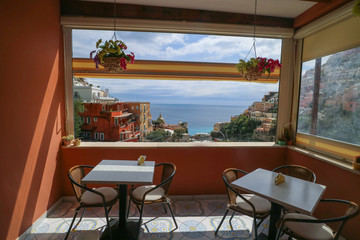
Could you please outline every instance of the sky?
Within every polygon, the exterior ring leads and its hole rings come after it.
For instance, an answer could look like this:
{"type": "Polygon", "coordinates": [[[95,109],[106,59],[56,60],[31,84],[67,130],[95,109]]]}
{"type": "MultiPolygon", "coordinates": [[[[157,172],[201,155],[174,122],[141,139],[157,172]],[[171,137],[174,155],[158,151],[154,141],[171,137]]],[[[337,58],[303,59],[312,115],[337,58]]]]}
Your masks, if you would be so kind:
{"type": "MultiPolygon", "coordinates": [[[[271,91],[278,91],[278,84],[268,84],[248,82],[220,81],[186,81],[164,80],[118,79],[93,79],[89,78],[85,80],[104,89],[109,89],[110,95],[117,98],[121,101],[145,101],[153,103],[186,104],[244,105],[250,105],[255,101],[260,101],[264,95],[271,91]]],[[[250,49],[253,44],[253,38],[243,37],[191,34],[140,32],[116,31],[116,38],[125,42],[128,48],[127,53],[134,52],[135,60],[155,60],[234,63],[233,67],[241,59],[255,57],[254,51],[250,49]]],[[[96,49],[96,43],[99,39],[108,40],[113,37],[114,31],[73,30],[73,58],[88,58],[91,51],[96,49]]],[[[256,38],[256,51],[258,56],[276,59],[280,59],[281,39],[272,39],[256,38]]]]}

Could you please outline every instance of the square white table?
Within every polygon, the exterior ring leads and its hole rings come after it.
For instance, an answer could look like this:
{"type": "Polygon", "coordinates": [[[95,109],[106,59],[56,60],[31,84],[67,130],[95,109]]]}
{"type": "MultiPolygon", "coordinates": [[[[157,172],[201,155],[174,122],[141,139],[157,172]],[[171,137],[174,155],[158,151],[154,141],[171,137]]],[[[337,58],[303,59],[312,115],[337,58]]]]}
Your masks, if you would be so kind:
{"type": "Polygon", "coordinates": [[[92,184],[117,184],[119,188],[119,228],[111,229],[113,239],[138,239],[140,227],[140,223],[137,221],[131,221],[127,219],[127,185],[130,184],[139,185],[148,184],[152,184],[153,180],[155,161],[145,161],[143,165],[137,165],[137,161],[127,160],[102,160],[99,164],[90,171],[82,180],[83,183],[92,184]]]}
{"type": "Polygon", "coordinates": [[[231,184],[234,188],[251,193],[255,194],[269,200],[271,204],[270,222],[268,239],[275,239],[276,235],[276,222],[280,219],[281,211],[281,205],[290,210],[292,210],[306,214],[312,214],[320,200],[327,186],[325,186],[289,176],[285,175],[285,182],[275,186],[274,180],[278,173],[259,168],[236,180],[231,184]]]}

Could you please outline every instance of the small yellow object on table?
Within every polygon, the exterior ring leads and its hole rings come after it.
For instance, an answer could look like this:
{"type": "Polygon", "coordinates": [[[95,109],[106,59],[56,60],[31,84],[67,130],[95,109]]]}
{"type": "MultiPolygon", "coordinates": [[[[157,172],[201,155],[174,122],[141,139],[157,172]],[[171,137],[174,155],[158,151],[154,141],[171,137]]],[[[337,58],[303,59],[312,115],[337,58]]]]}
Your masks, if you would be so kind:
{"type": "Polygon", "coordinates": [[[280,173],[276,176],[275,181],[276,186],[277,185],[281,184],[285,182],[285,178],[284,175],[283,175],[280,173]]]}
{"type": "Polygon", "coordinates": [[[141,155],[138,159],[138,163],[136,164],[140,165],[143,165],[146,159],[146,156],[145,155],[141,155]]]}

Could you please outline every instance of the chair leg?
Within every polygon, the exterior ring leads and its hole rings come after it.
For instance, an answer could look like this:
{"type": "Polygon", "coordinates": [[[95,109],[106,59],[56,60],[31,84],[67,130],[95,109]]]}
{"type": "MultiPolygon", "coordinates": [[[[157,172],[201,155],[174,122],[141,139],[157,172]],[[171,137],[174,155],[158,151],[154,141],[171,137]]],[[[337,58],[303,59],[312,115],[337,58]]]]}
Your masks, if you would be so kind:
{"type": "Polygon", "coordinates": [[[233,218],[235,214],[235,212],[233,212],[229,220],[229,223],[231,223],[233,218]]]}
{"type": "Polygon", "coordinates": [[[162,205],[165,213],[166,215],[167,211],[165,204],[163,203],[162,205]]]}
{"type": "Polygon", "coordinates": [[[75,220],[77,215],[80,208],[79,206],[77,209],[76,207],[75,213],[69,228],[67,233],[65,237],[65,240],[67,240],[70,233],[75,220]]]}
{"type": "Polygon", "coordinates": [[[131,201],[131,197],[129,197],[129,200],[127,212],[127,219],[129,217],[130,207],[131,201]]]}
{"type": "Polygon", "coordinates": [[[172,210],[169,202],[167,201],[166,203],[170,211],[172,217],[175,224],[175,228],[176,227],[174,230],[178,229],[178,226],[175,218],[172,210]]]}
{"type": "Polygon", "coordinates": [[[79,220],[75,226],[74,225],[74,229],[78,226],[81,221],[86,210],[86,208],[84,208],[79,220]]]}
{"type": "Polygon", "coordinates": [[[138,207],[140,214],[139,221],[140,226],[142,222],[142,216],[144,207],[144,203],[142,202],[141,208],[140,210],[137,204],[136,206],[138,207]]]}
{"type": "Polygon", "coordinates": [[[253,239],[257,240],[258,238],[257,229],[257,225],[256,218],[253,218],[253,225],[255,238],[253,239]]]}
{"type": "Polygon", "coordinates": [[[227,209],[220,223],[215,232],[215,234],[216,236],[221,226],[227,215],[229,211],[228,209],[227,209]]]}

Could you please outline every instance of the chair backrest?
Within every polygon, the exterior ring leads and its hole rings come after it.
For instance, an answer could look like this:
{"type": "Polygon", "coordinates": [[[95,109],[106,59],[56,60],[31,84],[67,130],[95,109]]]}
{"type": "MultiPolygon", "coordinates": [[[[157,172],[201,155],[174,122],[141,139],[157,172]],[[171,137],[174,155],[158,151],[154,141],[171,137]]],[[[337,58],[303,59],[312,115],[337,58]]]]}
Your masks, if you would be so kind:
{"type": "Polygon", "coordinates": [[[230,184],[241,176],[245,175],[248,173],[244,171],[239,169],[233,168],[229,168],[223,171],[223,178],[225,185],[227,191],[228,197],[230,204],[236,204],[236,200],[237,194],[233,191],[235,191],[230,185],[230,184]]]}
{"type": "Polygon", "coordinates": [[[312,182],[316,183],[316,175],[309,169],[305,167],[298,165],[282,165],[284,166],[280,166],[272,170],[274,172],[279,172],[289,176],[295,177],[301,179],[312,182]]]}
{"type": "Polygon", "coordinates": [[[159,184],[164,190],[166,195],[169,189],[173,178],[176,171],[176,166],[172,163],[158,163],[160,164],[156,164],[155,167],[164,167],[162,168],[161,183],[159,184]]]}
{"type": "MultiPolygon", "coordinates": [[[[338,240],[345,225],[348,220],[358,215],[359,213],[359,208],[357,204],[353,202],[348,201],[339,199],[321,199],[320,202],[329,202],[338,204],[331,207],[336,208],[336,209],[341,207],[341,205],[345,206],[346,208],[345,214],[339,217],[323,219],[311,219],[297,218],[299,219],[293,218],[283,218],[281,221],[279,229],[282,229],[282,227],[285,223],[286,222],[301,222],[310,224],[329,223],[338,223],[338,227],[335,231],[333,230],[334,233],[333,240],[338,240]]],[[[292,235],[296,238],[302,238],[296,235],[292,235]]],[[[278,237],[277,239],[281,236],[278,233],[278,237]]]]}
{"type": "Polygon", "coordinates": [[[87,188],[86,184],[82,183],[81,181],[85,176],[85,169],[87,168],[91,169],[95,167],[91,166],[85,165],[78,165],[73,167],[69,170],[68,175],[69,178],[76,197],[79,202],[83,193],[85,192],[87,188]]]}
{"type": "MultiPolygon", "coordinates": [[[[347,221],[352,218],[358,215],[359,213],[359,208],[357,204],[356,203],[344,200],[336,199],[323,199],[320,201],[325,202],[325,201],[330,202],[339,202],[345,204],[349,205],[348,206],[343,217],[341,217],[333,219],[334,222],[338,222],[339,221],[341,222],[337,229],[335,234],[334,239],[335,240],[339,239],[342,231],[347,221]]],[[[332,219],[328,219],[327,222],[332,222],[332,219]]]]}

